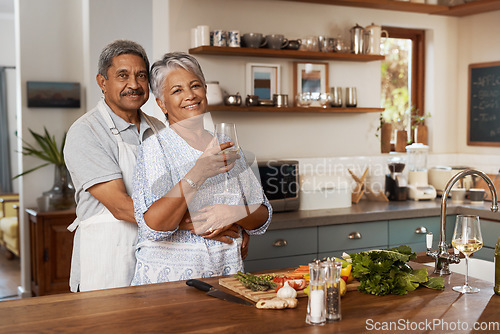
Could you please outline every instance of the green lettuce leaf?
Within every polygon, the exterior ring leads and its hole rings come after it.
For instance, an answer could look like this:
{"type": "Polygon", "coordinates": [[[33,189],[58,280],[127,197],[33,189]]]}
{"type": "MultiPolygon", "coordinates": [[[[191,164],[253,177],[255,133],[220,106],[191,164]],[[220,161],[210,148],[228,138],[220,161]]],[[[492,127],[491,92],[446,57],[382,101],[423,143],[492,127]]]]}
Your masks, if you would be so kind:
{"type": "Polygon", "coordinates": [[[435,289],[440,289],[444,288],[444,279],[437,280],[437,277],[428,278],[428,273],[425,268],[414,270],[409,266],[407,262],[416,258],[416,255],[409,246],[403,245],[389,249],[374,250],[358,253],[350,254],[353,266],[352,271],[353,276],[360,281],[359,291],[370,294],[381,296],[389,294],[402,295],[415,290],[421,285],[435,289]]]}

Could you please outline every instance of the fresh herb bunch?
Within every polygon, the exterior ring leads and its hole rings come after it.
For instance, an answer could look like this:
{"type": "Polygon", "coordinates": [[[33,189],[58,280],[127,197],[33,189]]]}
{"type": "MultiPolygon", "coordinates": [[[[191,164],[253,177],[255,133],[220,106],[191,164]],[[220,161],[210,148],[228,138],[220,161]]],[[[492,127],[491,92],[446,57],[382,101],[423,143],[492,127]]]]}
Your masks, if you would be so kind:
{"type": "Polygon", "coordinates": [[[238,279],[245,287],[254,291],[266,291],[270,289],[275,289],[278,285],[272,281],[273,276],[269,275],[256,276],[250,273],[244,273],[240,271],[233,277],[238,279]]]}
{"type": "Polygon", "coordinates": [[[409,246],[402,245],[391,249],[375,250],[350,254],[353,266],[352,271],[353,276],[360,281],[359,291],[369,294],[383,296],[388,294],[403,295],[418,288],[421,285],[434,289],[444,289],[444,279],[441,277],[428,277],[428,273],[425,268],[414,270],[406,263],[409,261],[416,258],[416,255],[409,246]]]}

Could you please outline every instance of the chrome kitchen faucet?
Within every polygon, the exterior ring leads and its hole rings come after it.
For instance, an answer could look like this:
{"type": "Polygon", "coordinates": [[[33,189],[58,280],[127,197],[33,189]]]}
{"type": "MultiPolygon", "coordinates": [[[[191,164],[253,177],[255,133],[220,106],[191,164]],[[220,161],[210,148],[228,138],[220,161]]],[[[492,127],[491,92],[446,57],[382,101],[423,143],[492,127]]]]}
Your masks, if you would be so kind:
{"type": "Polygon", "coordinates": [[[446,213],[446,206],[447,198],[451,189],[456,182],[462,178],[469,175],[477,175],[484,179],[490,190],[492,199],[491,212],[498,212],[498,207],[496,190],[492,181],[484,172],[473,169],[467,169],[458,173],[449,180],[442,194],[441,207],[441,213],[440,220],[441,218],[440,231],[440,240],[437,251],[431,251],[433,237],[432,233],[428,233],[426,238],[427,248],[426,254],[434,258],[435,258],[435,265],[434,274],[445,275],[450,274],[449,265],[451,263],[460,263],[459,254],[450,254],[448,251],[448,246],[446,243],[445,227],[446,213]]]}

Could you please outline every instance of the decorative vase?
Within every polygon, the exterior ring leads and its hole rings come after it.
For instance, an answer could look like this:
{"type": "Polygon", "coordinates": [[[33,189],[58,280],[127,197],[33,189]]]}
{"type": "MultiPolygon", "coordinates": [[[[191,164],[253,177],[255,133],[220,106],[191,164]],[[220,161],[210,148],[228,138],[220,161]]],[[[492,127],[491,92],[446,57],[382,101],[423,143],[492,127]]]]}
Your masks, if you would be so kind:
{"type": "Polygon", "coordinates": [[[406,130],[397,130],[396,133],[396,144],[395,151],[398,152],[406,152],[406,147],[408,143],[408,139],[407,132],[406,130]]]}
{"type": "Polygon", "coordinates": [[[64,165],[55,165],[54,182],[52,189],[43,193],[43,196],[49,198],[50,210],[63,210],[75,207],[75,198],[74,200],[75,190],[72,181],[66,166],[64,165]]]}
{"type": "Polygon", "coordinates": [[[428,129],[426,125],[420,124],[422,125],[417,125],[415,128],[415,143],[421,143],[425,145],[428,145],[428,129]]]}
{"type": "Polygon", "coordinates": [[[391,142],[392,128],[392,124],[390,123],[383,123],[381,127],[380,133],[381,145],[381,153],[389,153],[391,150],[391,142]]]}

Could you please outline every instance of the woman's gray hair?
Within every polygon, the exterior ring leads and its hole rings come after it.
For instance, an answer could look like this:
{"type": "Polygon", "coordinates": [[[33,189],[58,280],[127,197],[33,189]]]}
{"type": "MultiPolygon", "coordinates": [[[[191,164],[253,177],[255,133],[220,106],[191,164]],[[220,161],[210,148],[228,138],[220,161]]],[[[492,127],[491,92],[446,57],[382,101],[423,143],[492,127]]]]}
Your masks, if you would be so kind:
{"type": "Polygon", "coordinates": [[[137,43],[129,40],[115,40],[106,46],[102,51],[99,58],[98,67],[98,73],[102,75],[106,79],[108,79],[107,72],[112,65],[113,58],[125,54],[129,54],[136,55],[140,57],[144,60],[147,71],[149,77],[149,61],[146,53],[143,47],[137,43]]]}
{"type": "Polygon", "coordinates": [[[199,78],[204,88],[206,84],[204,75],[198,61],[191,55],[181,52],[172,52],[164,55],[162,59],[157,61],[152,65],[150,73],[150,86],[155,97],[163,101],[163,87],[167,74],[172,70],[181,68],[193,74],[199,78]]]}

